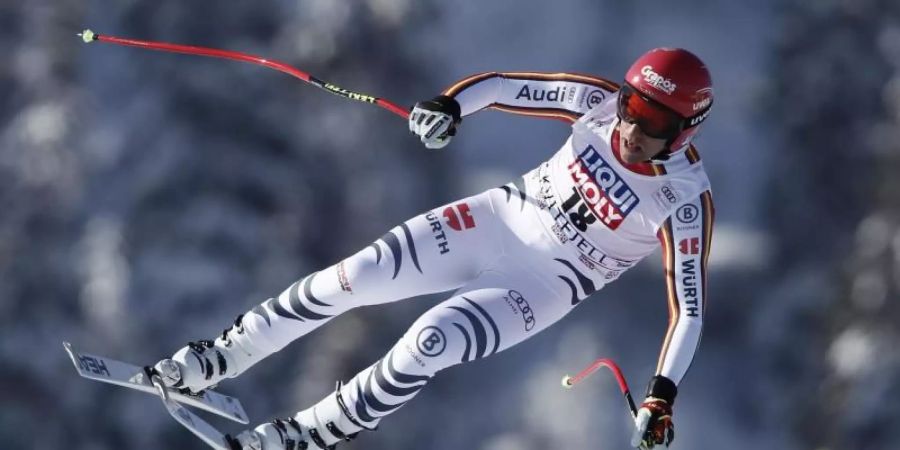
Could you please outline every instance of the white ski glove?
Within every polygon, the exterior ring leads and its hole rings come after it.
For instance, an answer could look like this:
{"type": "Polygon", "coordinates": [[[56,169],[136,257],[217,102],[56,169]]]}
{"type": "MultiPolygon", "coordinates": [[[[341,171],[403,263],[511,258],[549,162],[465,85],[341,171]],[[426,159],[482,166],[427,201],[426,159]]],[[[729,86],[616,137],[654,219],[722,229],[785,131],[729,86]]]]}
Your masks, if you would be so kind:
{"type": "Polygon", "coordinates": [[[457,126],[461,121],[461,110],[457,101],[450,97],[442,95],[430,100],[418,102],[411,111],[409,118],[409,128],[412,133],[420,137],[421,142],[429,149],[440,149],[446,146],[455,134],[457,126]]]}

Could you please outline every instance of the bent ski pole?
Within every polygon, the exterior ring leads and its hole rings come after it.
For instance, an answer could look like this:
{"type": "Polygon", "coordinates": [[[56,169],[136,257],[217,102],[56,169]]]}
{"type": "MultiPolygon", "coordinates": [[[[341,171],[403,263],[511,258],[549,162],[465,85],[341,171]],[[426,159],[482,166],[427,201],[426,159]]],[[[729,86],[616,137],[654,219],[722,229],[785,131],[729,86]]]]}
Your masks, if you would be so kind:
{"type": "Polygon", "coordinates": [[[567,375],[563,377],[562,382],[563,387],[570,388],[581,381],[601,367],[607,367],[613,374],[628,406],[631,416],[634,417],[637,415],[637,410],[626,380],[619,367],[612,359],[606,358],[600,358],[584,369],[573,377],[567,375]]]}
{"type": "Polygon", "coordinates": [[[281,62],[240,52],[211,48],[167,43],[118,37],[109,35],[102,35],[87,29],[78,34],[86,44],[96,41],[160,51],[211,57],[246,62],[263,66],[283,72],[333,94],[353,100],[374,104],[387,110],[405,119],[410,115],[407,110],[388,100],[347,90],[336,85],[325,82],[307,73],[281,62]]]}

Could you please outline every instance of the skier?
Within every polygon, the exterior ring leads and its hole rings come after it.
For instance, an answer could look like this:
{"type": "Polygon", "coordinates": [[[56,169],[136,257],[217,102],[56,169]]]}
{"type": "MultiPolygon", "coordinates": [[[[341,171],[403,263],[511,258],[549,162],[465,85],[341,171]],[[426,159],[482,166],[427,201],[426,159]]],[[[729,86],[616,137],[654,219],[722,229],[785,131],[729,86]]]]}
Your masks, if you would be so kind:
{"type": "Polygon", "coordinates": [[[402,223],[359,252],[319,272],[312,273],[242,315],[215,340],[193,342],[154,366],[168,386],[197,392],[239,375],[257,362],[351,308],[391,302],[423,294],[454,290],[454,295],[423,314],[385,356],[314,405],[286,419],[277,419],[229,439],[236,450],[328,449],[364,430],[373,430],[383,418],[410,400],[442,369],[495,354],[520,343],[562,318],[584,300],[662,245],[670,320],[655,371],[639,411],[632,445],[648,448],[673,441],[674,427],[671,418],[678,385],[689,368],[700,339],[706,300],[706,268],[714,216],[709,181],[691,140],[710,111],[713,95],[710,73],[698,57],[683,49],[657,48],[641,56],[630,67],[621,86],[601,78],[569,73],[481,73],[457,82],[439,96],[416,104],[409,117],[409,129],[430,149],[444,148],[455,134],[462,118],[485,108],[572,122],[572,134],[552,158],[509,184],[436,208],[402,223]]]}

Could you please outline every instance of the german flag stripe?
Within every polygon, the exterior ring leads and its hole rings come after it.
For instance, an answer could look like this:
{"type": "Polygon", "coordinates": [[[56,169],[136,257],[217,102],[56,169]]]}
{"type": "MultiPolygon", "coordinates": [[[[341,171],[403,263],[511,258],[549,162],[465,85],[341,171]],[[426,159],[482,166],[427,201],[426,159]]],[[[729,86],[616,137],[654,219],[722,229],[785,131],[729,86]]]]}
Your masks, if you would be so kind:
{"type": "Polygon", "coordinates": [[[489,108],[511,113],[529,116],[538,117],[550,118],[567,122],[568,123],[574,123],[582,115],[565,109],[549,108],[532,108],[518,107],[494,103],[487,108],[489,108]]]}
{"type": "Polygon", "coordinates": [[[667,293],[669,312],[669,322],[662,349],[659,358],[656,373],[661,373],[667,352],[677,326],[680,314],[680,310],[675,283],[675,244],[672,229],[671,218],[668,218],[659,229],[663,252],[664,274],[667,289],[667,293]]]}
{"type": "Polygon", "coordinates": [[[667,172],[663,164],[651,164],[651,165],[654,175],[658,176],[663,175],[665,175],[667,172]]]}
{"type": "Polygon", "coordinates": [[[457,82],[444,91],[443,95],[454,97],[460,92],[468,87],[484,80],[498,76],[500,76],[500,74],[496,72],[485,72],[477,74],[471,76],[457,82]]]}
{"type": "Polygon", "coordinates": [[[703,217],[703,228],[702,232],[703,252],[700,269],[702,280],[702,307],[703,317],[705,317],[706,311],[706,307],[708,303],[707,278],[707,266],[710,253],[714,218],[715,211],[710,191],[706,191],[701,194],[701,201],[703,217]]]}
{"type": "Polygon", "coordinates": [[[685,155],[686,157],[691,164],[694,164],[700,161],[700,156],[698,152],[695,147],[692,145],[686,150],[685,155]]]}

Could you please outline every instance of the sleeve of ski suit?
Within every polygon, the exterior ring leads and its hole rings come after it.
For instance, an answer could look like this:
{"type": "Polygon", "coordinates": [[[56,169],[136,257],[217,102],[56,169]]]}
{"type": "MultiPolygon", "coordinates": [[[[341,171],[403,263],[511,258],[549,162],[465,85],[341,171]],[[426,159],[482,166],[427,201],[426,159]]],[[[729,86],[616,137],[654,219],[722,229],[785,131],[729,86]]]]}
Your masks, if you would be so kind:
{"type": "Polygon", "coordinates": [[[487,72],[474,75],[455,83],[442,94],[455,98],[460,105],[462,117],[487,108],[495,109],[516,114],[555,119],[573,123],[592,107],[600,103],[607,95],[618,90],[618,84],[601,78],[585,75],[569,73],[510,72],[487,72]]]}
{"type": "Polygon", "coordinates": [[[714,210],[710,191],[705,191],[697,197],[681,206],[663,223],[658,232],[658,237],[662,244],[665,279],[668,300],[669,318],[668,326],[660,354],[656,373],[666,377],[678,384],[688,370],[701,338],[703,320],[707,303],[707,267],[714,216],[714,210]]]}

